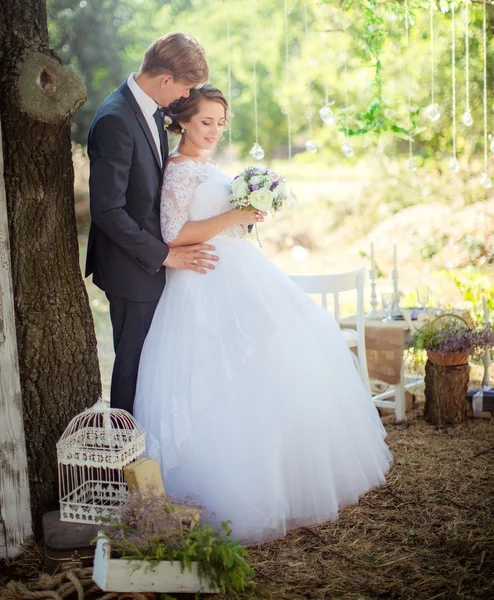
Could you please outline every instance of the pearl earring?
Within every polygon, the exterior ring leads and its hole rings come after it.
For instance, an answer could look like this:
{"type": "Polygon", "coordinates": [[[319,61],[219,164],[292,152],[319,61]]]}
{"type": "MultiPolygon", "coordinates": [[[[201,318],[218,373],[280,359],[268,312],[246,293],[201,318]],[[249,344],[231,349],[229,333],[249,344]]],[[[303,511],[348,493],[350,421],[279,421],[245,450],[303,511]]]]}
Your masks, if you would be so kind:
{"type": "Polygon", "coordinates": [[[181,131],[182,134],[185,133],[185,127],[184,129],[182,126],[181,131]]]}

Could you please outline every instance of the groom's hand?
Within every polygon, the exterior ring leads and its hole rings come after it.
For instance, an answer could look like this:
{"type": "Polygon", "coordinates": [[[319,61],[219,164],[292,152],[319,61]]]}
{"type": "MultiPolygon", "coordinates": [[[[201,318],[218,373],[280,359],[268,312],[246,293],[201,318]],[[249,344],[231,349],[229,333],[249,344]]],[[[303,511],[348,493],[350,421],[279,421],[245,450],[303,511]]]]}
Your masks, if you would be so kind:
{"type": "Polygon", "coordinates": [[[166,268],[185,269],[195,271],[199,273],[206,274],[208,269],[211,270],[215,268],[213,262],[219,261],[218,256],[210,253],[214,251],[216,247],[206,244],[197,244],[195,245],[170,247],[168,255],[163,264],[166,268]]]}

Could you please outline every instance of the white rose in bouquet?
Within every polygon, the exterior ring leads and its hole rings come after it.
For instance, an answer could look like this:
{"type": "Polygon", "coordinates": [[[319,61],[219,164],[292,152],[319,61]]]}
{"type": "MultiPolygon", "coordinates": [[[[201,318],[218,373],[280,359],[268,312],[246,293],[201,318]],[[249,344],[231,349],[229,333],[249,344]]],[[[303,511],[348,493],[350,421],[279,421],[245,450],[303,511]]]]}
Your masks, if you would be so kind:
{"type": "Polygon", "coordinates": [[[250,204],[256,209],[263,211],[269,211],[272,207],[272,203],[273,195],[271,191],[266,188],[262,188],[262,189],[251,192],[249,199],[250,204]]]}
{"type": "Polygon", "coordinates": [[[248,195],[249,193],[248,185],[243,176],[239,176],[233,180],[232,185],[232,190],[234,198],[242,198],[248,195]]]}
{"type": "MultiPolygon", "coordinates": [[[[265,212],[277,212],[287,203],[293,205],[294,198],[284,180],[274,170],[256,166],[244,169],[241,174],[234,179],[232,183],[232,193],[230,199],[231,203],[238,208],[243,210],[249,207],[265,212]]],[[[257,239],[260,247],[262,247],[257,233],[257,224],[247,226],[249,233],[255,226],[257,239]]]]}

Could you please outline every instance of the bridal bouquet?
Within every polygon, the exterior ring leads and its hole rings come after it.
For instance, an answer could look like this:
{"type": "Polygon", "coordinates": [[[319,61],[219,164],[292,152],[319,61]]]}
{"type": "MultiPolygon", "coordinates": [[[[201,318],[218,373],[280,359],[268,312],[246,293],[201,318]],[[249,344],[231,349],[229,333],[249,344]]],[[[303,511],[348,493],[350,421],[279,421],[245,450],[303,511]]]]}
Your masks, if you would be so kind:
{"type": "Polygon", "coordinates": [[[282,177],[272,170],[264,167],[251,166],[247,168],[234,178],[232,185],[232,192],[230,200],[236,208],[243,209],[248,209],[252,208],[266,212],[271,210],[276,211],[280,210],[285,203],[294,200],[293,194],[289,190],[282,177]]]}
{"type": "MultiPolygon", "coordinates": [[[[251,166],[247,168],[234,178],[232,185],[232,190],[230,201],[239,209],[244,210],[252,208],[266,212],[271,211],[277,212],[286,204],[294,205],[296,201],[295,196],[290,191],[282,177],[272,170],[264,167],[251,166]]],[[[257,232],[257,223],[256,226],[256,236],[260,247],[262,247],[257,232]]],[[[248,225],[248,232],[252,231],[253,225],[248,225]]]]}

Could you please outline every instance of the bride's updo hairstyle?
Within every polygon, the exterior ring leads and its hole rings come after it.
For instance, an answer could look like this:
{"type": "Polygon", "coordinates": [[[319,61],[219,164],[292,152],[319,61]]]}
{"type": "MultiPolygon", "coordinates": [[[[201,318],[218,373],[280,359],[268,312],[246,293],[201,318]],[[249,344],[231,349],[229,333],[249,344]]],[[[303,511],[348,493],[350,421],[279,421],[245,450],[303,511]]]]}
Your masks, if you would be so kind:
{"type": "Polygon", "coordinates": [[[228,116],[228,103],[221,90],[208,83],[200,87],[190,89],[189,97],[185,98],[180,98],[172,103],[165,111],[167,115],[174,121],[167,127],[168,131],[176,135],[181,135],[181,127],[180,123],[188,123],[194,115],[198,113],[200,101],[203,100],[218,102],[224,107],[226,119],[228,116]]]}

